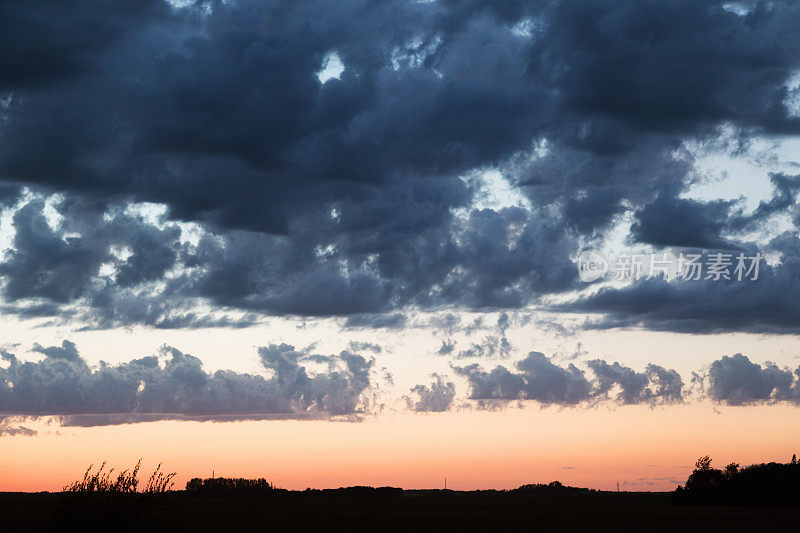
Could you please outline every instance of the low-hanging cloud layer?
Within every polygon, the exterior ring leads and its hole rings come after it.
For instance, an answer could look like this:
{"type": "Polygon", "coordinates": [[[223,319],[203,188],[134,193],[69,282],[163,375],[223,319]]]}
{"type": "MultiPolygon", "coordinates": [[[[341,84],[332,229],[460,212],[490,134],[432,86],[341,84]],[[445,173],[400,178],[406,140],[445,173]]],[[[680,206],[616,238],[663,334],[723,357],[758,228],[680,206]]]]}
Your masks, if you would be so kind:
{"type": "Polygon", "coordinates": [[[769,362],[763,365],[752,362],[748,357],[741,354],[730,356],[724,356],[710,365],[707,377],[707,394],[714,401],[731,405],[741,405],[776,402],[789,402],[800,405],[800,367],[793,371],[769,362]]]}
{"type": "MultiPolygon", "coordinates": [[[[80,355],[75,344],[65,339],[60,347],[34,345],[32,350],[45,356],[40,362],[26,361],[3,349],[0,371],[0,436],[31,435],[37,433],[25,425],[26,421],[55,416],[63,426],[91,426],[164,420],[237,420],[303,418],[357,420],[380,411],[386,405],[376,402],[385,384],[375,377],[374,361],[346,350],[337,355],[320,355],[285,344],[264,346],[257,349],[264,373],[250,374],[224,370],[205,372],[200,359],[165,345],[156,356],[148,356],[112,366],[103,362],[91,367],[80,355]]],[[[693,391],[687,391],[682,377],[674,370],[648,363],[642,373],[626,366],[597,359],[586,361],[583,369],[571,363],[564,367],[542,353],[532,352],[515,363],[516,371],[500,365],[486,371],[478,364],[451,367],[466,385],[466,403],[457,404],[458,386],[446,377],[434,372],[432,383],[415,385],[402,399],[406,409],[413,412],[444,412],[459,408],[496,408],[516,402],[563,407],[593,406],[602,403],[619,406],[634,405],[656,406],[706,400],[729,406],[780,403],[800,404],[800,367],[793,372],[769,362],[759,366],[744,355],[723,356],[692,377],[699,386],[693,391]]]]}
{"type": "Polygon", "coordinates": [[[302,352],[287,344],[258,347],[260,361],[267,376],[240,373],[224,370],[209,373],[203,370],[200,359],[165,345],[158,356],[148,356],[117,365],[103,363],[92,369],[80,355],[74,343],[64,340],[62,346],[44,347],[37,345],[33,348],[46,356],[39,362],[22,361],[6,350],[1,353],[8,366],[0,370],[0,408],[5,414],[37,417],[62,415],[66,424],[89,425],[175,418],[230,420],[259,418],[342,417],[363,415],[370,405],[365,393],[371,384],[370,377],[373,361],[348,351],[335,355],[321,355],[302,352]],[[309,365],[321,366],[321,370],[311,371],[309,365]]]}
{"type": "Polygon", "coordinates": [[[540,352],[532,352],[515,364],[518,371],[514,372],[500,365],[486,372],[478,363],[453,369],[468,381],[470,389],[469,399],[487,401],[532,400],[541,404],[567,406],[609,400],[621,404],[658,404],[677,403],[683,400],[683,382],[676,370],[669,370],[654,364],[648,364],[645,372],[641,373],[615,362],[610,364],[597,358],[586,363],[595,378],[587,377],[586,372],[571,363],[566,367],[562,367],[540,352]]]}
{"type": "Polygon", "coordinates": [[[515,363],[516,372],[501,364],[488,371],[478,364],[452,367],[456,373],[466,379],[469,391],[468,398],[485,405],[495,406],[512,401],[533,401],[542,405],[573,406],[606,402],[619,405],[661,405],[708,400],[720,405],[735,406],[784,403],[795,405],[800,404],[800,367],[793,370],[768,362],[761,364],[752,361],[745,355],[722,356],[703,369],[692,373],[693,390],[688,390],[681,375],[674,370],[650,363],[640,372],[616,362],[611,363],[598,359],[586,361],[588,372],[571,363],[564,368],[540,352],[530,352],[527,357],[515,363]]]}

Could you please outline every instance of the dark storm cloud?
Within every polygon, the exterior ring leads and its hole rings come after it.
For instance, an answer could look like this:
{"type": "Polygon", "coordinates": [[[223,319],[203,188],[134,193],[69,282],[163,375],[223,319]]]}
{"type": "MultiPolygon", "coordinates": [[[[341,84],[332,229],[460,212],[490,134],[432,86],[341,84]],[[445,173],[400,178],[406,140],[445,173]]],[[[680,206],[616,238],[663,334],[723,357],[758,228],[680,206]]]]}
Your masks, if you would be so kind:
{"type": "Polygon", "coordinates": [[[732,202],[705,202],[675,198],[659,199],[638,211],[629,239],[664,246],[686,243],[691,246],[725,249],[735,257],[740,252],[752,257],[757,253],[771,253],[779,256],[779,261],[771,264],[763,258],[759,267],[758,279],[743,281],[732,280],[679,282],[668,282],[661,279],[646,279],[622,288],[604,288],[596,293],[556,307],[560,310],[603,314],[600,318],[589,320],[585,325],[590,328],[641,327],[657,330],[697,333],[711,333],[731,331],[747,331],[761,333],[783,333],[797,331],[800,323],[800,309],[795,281],[800,275],[800,241],[793,230],[778,235],[761,247],[754,243],[726,241],[722,236],[740,230],[755,230],[773,225],[772,215],[787,214],[796,219],[795,200],[800,189],[799,175],[774,173],[769,176],[773,187],[772,197],[763,201],[750,213],[746,213],[732,202]],[[680,219],[680,224],[667,223],[672,217],[680,219]]]}
{"type": "Polygon", "coordinates": [[[383,249],[350,250],[352,243],[334,236],[325,248],[313,244],[321,234],[312,231],[298,236],[298,241],[251,232],[202,233],[196,246],[181,239],[181,228],[167,219],[150,221],[113,206],[97,210],[81,201],[63,201],[53,206],[60,218],[57,224],[47,219],[45,201],[35,198],[16,210],[13,246],[0,264],[0,273],[5,274],[4,299],[17,304],[19,314],[46,315],[49,310],[66,318],[66,310],[47,303],[88,304],[90,310],[82,316],[99,328],[138,322],[159,327],[193,327],[254,323],[254,318],[207,318],[193,310],[192,300],[206,301],[215,310],[227,308],[245,312],[326,316],[349,315],[344,327],[403,327],[407,317],[394,309],[414,304],[424,307],[446,304],[482,308],[523,305],[530,293],[547,292],[574,284],[568,241],[553,224],[538,224],[535,216],[516,208],[475,211],[460,225],[437,229],[427,236],[416,235],[414,246],[386,247],[396,237],[373,241],[383,249]]]}
{"type": "MultiPolygon", "coordinates": [[[[745,145],[752,133],[797,133],[800,120],[790,114],[785,104],[788,94],[787,81],[797,69],[800,40],[792,28],[800,15],[797,4],[790,2],[753,3],[744,17],[716,1],[600,1],[550,2],[541,16],[542,33],[532,46],[529,68],[534,77],[559,90],[556,118],[547,133],[548,154],[522,166],[519,182],[533,200],[562,202],[573,227],[588,235],[605,226],[628,205],[639,206],[651,202],[658,195],[675,197],[690,181],[691,161],[679,155],[683,140],[715,138],[718,125],[725,124],[738,130],[745,145]]],[[[714,216],[693,215],[701,236],[712,242],[717,223],[714,216]]],[[[682,246],[691,246],[697,235],[685,232],[681,235],[656,236],[682,246]]]]}
{"type": "Polygon", "coordinates": [[[390,313],[388,314],[362,315],[355,315],[349,316],[345,322],[344,327],[353,329],[366,328],[380,328],[395,329],[402,328],[406,323],[407,319],[406,315],[399,313],[390,313]]]}
{"type": "Polygon", "coordinates": [[[470,388],[469,399],[487,401],[531,400],[547,405],[577,405],[582,403],[609,400],[622,404],[649,404],[675,403],[683,401],[683,383],[681,377],[673,370],[668,370],[653,364],[648,365],[644,374],[616,363],[610,364],[600,360],[589,361],[587,365],[594,375],[593,379],[571,362],[567,367],[560,366],[540,352],[530,352],[526,358],[516,363],[517,372],[512,371],[501,365],[487,371],[476,364],[453,368],[457,373],[468,380],[470,388]]]}
{"type": "MultiPolygon", "coordinates": [[[[384,2],[238,1],[171,6],[163,2],[46,2],[36,7],[5,1],[0,31],[0,173],[4,206],[16,203],[20,186],[64,195],[62,228],[51,228],[37,195],[14,213],[14,246],[0,265],[6,308],[44,316],[50,304],[53,315],[103,328],[138,323],[162,327],[252,324],[262,315],[347,316],[345,327],[404,327],[407,308],[498,310],[521,308],[540,297],[577,288],[572,256],[587,240],[598,239],[624,213],[635,215],[630,240],[663,246],[739,246],[736,234],[792,208],[797,188],[790,176],[773,176],[777,196],[749,215],[726,203],[682,199],[693,178],[693,162],[683,149],[685,141],[713,141],[724,124],[746,145],[753,135],[797,135],[800,123],[786,105],[797,93],[787,82],[800,66],[799,6],[792,2],[757,2],[738,14],[718,0],[384,2]],[[497,167],[531,205],[478,209],[474,184],[459,177],[497,167]],[[156,202],[168,207],[162,222],[151,224],[124,213],[130,201],[156,202]],[[321,83],[316,73],[333,51],[345,67],[339,76],[321,83]],[[176,219],[199,224],[198,244],[182,240],[176,219]],[[677,213],[684,224],[658,224],[662,216],[677,213]]],[[[712,320],[688,300],[672,326],[657,297],[647,327],[684,328],[712,320]]],[[[625,293],[578,304],[610,314],[607,323],[632,321],[625,293]]],[[[761,315],[764,327],[784,327],[782,315],[761,315]]],[[[776,294],[792,277],[775,266],[776,294]]],[[[683,296],[668,286],[660,297],[677,303],[683,296]]],[[[721,309],[740,288],[711,299],[721,309]]]]}
{"type": "Polygon", "coordinates": [[[38,297],[60,302],[68,302],[85,295],[91,291],[93,280],[103,263],[116,265],[115,284],[122,289],[143,282],[160,280],[177,259],[179,230],[174,225],[161,229],[121,210],[97,211],[82,203],[74,204],[67,202],[58,206],[63,220],[60,226],[55,228],[46,218],[44,201],[36,199],[22,206],[14,215],[15,234],[12,248],[0,265],[0,272],[6,276],[7,282],[4,287],[4,296],[9,300],[38,297]],[[112,253],[114,248],[124,249],[128,256],[123,260],[112,253]]]}
{"type": "Polygon", "coordinates": [[[159,327],[199,327],[215,325],[237,326],[253,324],[256,318],[247,316],[231,318],[181,309],[185,299],[192,296],[191,288],[179,277],[166,278],[166,274],[175,266],[182,248],[179,228],[173,224],[154,224],[118,208],[108,208],[67,201],[55,204],[54,211],[60,218],[57,224],[47,219],[44,200],[34,199],[21,207],[13,216],[15,233],[12,246],[0,263],[0,272],[6,278],[2,290],[6,303],[4,310],[28,317],[56,316],[65,320],[76,320],[90,327],[109,327],[134,323],[141,323],[159,327]],[[77,304],[84,304],[77,308],[65,308],[62,304],[77,304]],[[101,271],[102,266],[110,269],[106,274],[101,271]]]}
{"type": "Polygon", "coordinates": [[[14,225],[16,232],[14,239],[14,247],[0,267],[0,271],[7,279],[4,289],[4,296],[11,301],[27,297],[42,297],[58,302],[67,302],[79,296],[87,289],[93,275],[97,270],[105,257],[104,253],[92,248],[84,239],[64,239],[51,229],[43,213],[44,203],[34,202],[26,205],[14,214],[14,225]]]}
{"type": "Polygon", "coordinates": [[[130,32],[134,32],[149,24],[156,23],[167,15],[169,11],[167,4],[160,0],[144,0],[135,2],[115,1],[47,1],[35,4],[10,0],[3,0],[0,4],[4,17],[0,21],[0,50],[4,51],[0,59],[0,91],[9,89],[34,88],[57,84],[79,75],[92,72],[97,55],[130,32]]]}
{"type": "Polygon", "coordinates": [[[662,247],[680,246],[692,248],[719,249],[730,248],[734,246],[721,236],[732,202],[720,201],[706,202],[662,196],[637,211],[629,238],[635,242],[647,243],[662,247]],[[681,223],[666,223],[673,220],[681,223]]]}
{"type": "Polygon", "coordinates": [[[586,313],[601,313],[601,318],[588,320],[584,326],[597,329],[639,327],[657,330],[696,333],[713,333],[735,331],[744,331],[760,333],[779,333],[796,332],[800,323],[800,299],[796,281],[800,275],[800,241],[795,232],[788,232],[775,237],[763,251],[781,253],[781,261],[773,266],[762,260],[758,279],[738,281],[734,278],[730,280],[675,281],[669,282],[662,279],[645,279],[624,288],[604,288],[596,293],[566,304],[555,306],[558,310],[586,313]]]}
{"type": "MultiPolygon", "coordinates": [[[[257,349],[261,362],[269,377],[223,370],[207,373],[199,359],[171,347],[163,347],[158,357],[150,356],[115,365],[103,363],[93,369],[79,356],[73,343],[65,341],[63,346],[43,348],[37,345],[34,349],[48,355],[42,362],[24,362],[8,352],[2,352],[8,366],[0,369],[0,412],[15,415],[40,416],[58,415],[71,416],[105,415],[120,424],[127,419],[191,418],[215,420],[305,416],[320,417],[359,416],[368,406],[363,395],[370,386],[370,377],[373,361],[346,350],[338,355],[309,355],[296,350],[290,344],[271,345],[257,349]],[[319,371],[310,370],[309,364],[322,365],[319,371]]],[[[101,417],[96,423],[110,423],[101,417]]]]}
{"type": "MultiPolygon", "coordinates": [[[[359,198],[371,194],[368,187],[405,177],[453,175],[497,159],[524,145],[543,122],[550,93],[536,87],[522,70],[501,67],[519,60],[527,46],[487,10],[465,15],[460,10],[405,2],[370,2],[354,0],[332,6],[322,1],[211,3],[210,14],[196,8],[160,12],[127,32],[116,31],[113,18],[102,10],[75,9],[75,22],[60,24],[80,37],[87,23],[98,26],[114,37],[86,44],[95,53],[90,73],[68,77],[46,90],[25,92],[23,86],[10,82],[12,120],[4,127],[0,171],[8,178],[42,183],[50,186],[168,203],[179,218],[210,220],[227,227],[286,233],[297,216],[342,202],[342,222],[370,226],[368,220],[348,216],[359,198]],[[321,85],[315,74],[329,50],[337,51],[346,67],[340,78],[321,85]],[[433,57],[445,35],[452,35],[433,71],[433,57]],[[413,43],[420,37],[430,46],[427,52],[413,43]],[[464,58],[470,59],[470,70],[462,70],[464,58]],[[403,67],[392,69],[393,56],[403,67]]],[[[45,39],[35,45],[67,57],[57,64],[81,60],[85,46],[71,51],[45,39]]],[[[71,20],[67,9],[60,20],[71,20]]]]}
{"type": "MultiPolygon", "coordinates": [[[[757,227],[770,219],[771,215],[784,212],[794,207],[800,187],[800,175],[789,175],[782,173],[770,173],[770,180],[774,189],[772,198],[761,202],[752,214],[735,216],[731,224],[733,230],[757,227]]],[[[797,225],[797,215],[796,210],[793,214],[797,225]]]]}
{"type": "Polygon", "coordinates": [[[445,382],[441,376],[437,374],[432,375],[434,380],[428,385],[418,384],[410,389],[411,397],[406,397],[407,406],[413,411],[418,412],[442,412],[450,410],[455,396],[455,384],[449,381],[445,382]]]}
{"type": "MultiPolygon", "coordinates": [[[[532,295],[557,291],[575,285],[574,266],[570,260],[572,241],[564,235],[557,222],[542,221],[537,214],[514,208],[474,210],[462,222],[438,221],[430,226],[422,220],[442,218],[441,205],[428,186],[415,192],[407,190],[381,202],[405,205],[421,223],[401,228],[397,225],[413,223],[408,213],[403,220],[395,219],[388,210],[379,216],[385,222],[380,230],[353,229],[350,233],[327,236],[316,227],[303,230],[294,241],[251,233],[228,234],[224,242],[211,237],[202,239],[196,250],[187,255],[187,262],[203,268],[189,283],[199,296],[210,298],[217,304],[269,313],[324,316],[349,315],[345,327],[402,327],[407,319],[395,309],[413,305],[424,308],[452,305],[476,309],[491,309],[523,306],[532,295]]],[[[410,179],[404,185],[415,187],[410,179]]]]}
{"type": "Polygon", "coordinates": [[[735,122],[747,127],[759,127],[771,132],[796,131],[800,122],[787,114],[783,103],[788,75],[797,67],[798,38],[792,27],[798,16],[798,6],[791,1],[754,2],[746,15],[735,14],[724,2],[684,0],[665,2],[657,0],[633,1],[605,1],[580,0],[555,3],[539,46],[548,51],[535,66],[562,90],[564,106],[570,113],[612,118],[636,130],[646,132],[687,132],[725,121],[735,122]]]}
{"type": "Polygon", "coordinates": [[[628,238],[632,242],[652,244],[661,247],[677,246],[691,248],[720,249],[736,249],[741,247],[740,243],[733,242],[723,236],[746,230],[755,230],[765,225],[776,214],[785,213],[794,206],[796,197],[800,188],[800,175],[789,175],[781,173],[769,173],[770,181],[773,187],[772,198],[760,202],[756,209],[747,214],[735,201],[703,201],[676,197],[676,191],[664,191],[652,202],[637,210],[628,238]]]}

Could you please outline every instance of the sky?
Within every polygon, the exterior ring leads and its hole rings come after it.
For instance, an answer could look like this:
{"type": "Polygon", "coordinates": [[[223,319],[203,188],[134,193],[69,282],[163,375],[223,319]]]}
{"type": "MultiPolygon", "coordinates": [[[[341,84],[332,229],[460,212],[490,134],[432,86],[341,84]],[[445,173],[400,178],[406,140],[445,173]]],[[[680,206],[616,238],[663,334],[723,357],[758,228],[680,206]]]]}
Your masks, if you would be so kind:
{"type": "Polygon", "coordinates": [[[506,488],[551,480],[602,489],[669,490],[684,482],[696,459],[709,453],[717,464],[788,460],[800,439],[795,419],[800,401],[800,35],[800,5],[793,1],[629,0],[408,0],[46,1],[37,4],[0,0],[0,431],[0,490],[58,490],[94,463],[162,465],[178,472],[178,485],[195,476],[265,477],[285,488],[385,485],[430,488],[506,488]]]}

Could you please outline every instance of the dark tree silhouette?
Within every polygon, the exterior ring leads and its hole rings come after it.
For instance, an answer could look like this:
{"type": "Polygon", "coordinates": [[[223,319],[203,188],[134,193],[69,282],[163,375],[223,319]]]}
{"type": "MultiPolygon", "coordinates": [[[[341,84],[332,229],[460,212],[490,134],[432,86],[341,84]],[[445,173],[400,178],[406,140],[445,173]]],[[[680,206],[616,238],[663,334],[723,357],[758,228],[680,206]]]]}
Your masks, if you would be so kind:
{"type": "Polygon", "coordinates": [[[715,469],[711,467],[712,459],[708,456],[704,456],[697,460],[694,470],[687,480],[685,490],[701,499],[706,499],[712,495],[717,489],[724,478],[722,470],[715,469]]]}
{"type": "Polygon", "coordinates": [[[265,478],[251,479],[215,477],[203,479],[199,478],[194,478],[188,481],[186,487],[187,493],[192,494],[214,496],[256,496],[273,494],[276,490],[265,478]]]}
{"type": "Polygon", "coordinates": [[[723,475],[726,480],[729,480],[736,476],[739,472],[740,464],[733,462],[726,466],[723,475]]]}
{"type": "Polygon", "coordinates": [[[684,487],[679,486],[675,493],[675,501],[681,503],[722,504],[727,505],[800,505],[800,467],[794,454],[791,462],[786,464],[771,462],[742,467],[737,463],[731,463],[722,470],[712,468],[711,458],[707,456],[701,457],[697,462],[684,487]]]}

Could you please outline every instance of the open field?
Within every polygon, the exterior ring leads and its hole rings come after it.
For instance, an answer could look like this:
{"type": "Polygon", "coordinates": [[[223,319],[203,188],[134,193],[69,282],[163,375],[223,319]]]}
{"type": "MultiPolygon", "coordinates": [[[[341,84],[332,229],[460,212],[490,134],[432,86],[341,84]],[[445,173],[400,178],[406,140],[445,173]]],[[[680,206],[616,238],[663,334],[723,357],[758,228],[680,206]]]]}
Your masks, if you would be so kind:
{"type": "MultiPolygon", "coordinates": [[[[405,491],[401,496],[367,497],[312,495],[297,492],[271,497],[204,497],[175,492],[166,495],[156,512],[159,524],[170,530],[203,531],[241,530],[314,531],[399,531],[438,530],[478,531],[501,530],[590,531],[797,531],[800,514],[799,507],[721,507],[673,505],[668,493],[627,493],[599,492],[586,494],[521,496],[498,493],[476,493],[449,491],[405,491]]],[[[30,494],[0,493],[0,531],[35,531],[63,527],[64,496],[56,494],[30,494]]],[[[147,531],[136,524],[104,523],[104,529],[113,531],[128,524],[132,530],[147,531]]],[[[93,530],[97,527],[88,516],[82,530],[93,530]]]]}

